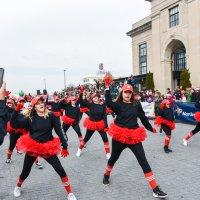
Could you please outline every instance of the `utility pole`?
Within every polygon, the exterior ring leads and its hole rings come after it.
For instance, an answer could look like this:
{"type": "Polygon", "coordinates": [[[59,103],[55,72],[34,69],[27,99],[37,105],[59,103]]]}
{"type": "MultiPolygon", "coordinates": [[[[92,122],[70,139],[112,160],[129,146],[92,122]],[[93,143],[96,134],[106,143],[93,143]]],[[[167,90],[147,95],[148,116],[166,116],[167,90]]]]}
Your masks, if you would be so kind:
{"type": "Polygon", "coordinates": [[[64,68],[63,72],[64,70],[64,88],[66,91],[66,73],[65,75],[66,70],[64,68]]]}
{"type": "Polygon", "coordinates": [[[45,78],[43,79],[44,83],[44,89],[47,90],[46,83],[46,79],[45,78]]]}

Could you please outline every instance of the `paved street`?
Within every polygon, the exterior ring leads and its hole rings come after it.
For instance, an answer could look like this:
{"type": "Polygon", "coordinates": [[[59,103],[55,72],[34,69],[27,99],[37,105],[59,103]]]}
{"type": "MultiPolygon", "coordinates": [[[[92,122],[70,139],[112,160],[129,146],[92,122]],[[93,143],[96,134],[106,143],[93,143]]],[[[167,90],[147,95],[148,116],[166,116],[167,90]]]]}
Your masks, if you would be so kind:
{"type": "MultiPolygon", "coordinates": [[[[110,186],[104,186],[102,183],[102,178],[107,161],[106,161],[102,142],[100,137],[97,132],[88,144],[86,149],[79,159],[75,155],[78,145],[78,139],[72,128],[68,132],[69,140],[69,145],[70,157],[66,158],[60,158],[62,163],[68,174],[71,180],[74,192],[78,200],[149,200],[154,199],[141,170],[135,158],[129,150],[125,150],[116,164],[112,173],[110,186]]],[[[163,135],[159,133],[155,135],[148,133],[148,139],[144,142],[144,146],[148,160],[162,189],[167,192],[169,196],[168,200],[200,200],[200,194],[199,190],[200,180],[200,135],[195,136],[191,141],[188,147],[182,146],[182,137],[194,126],[183,124],[177,124],[177,129],[173,134],[172,147],[173,153],[166,155],[163,151],[162,147],[163,141],[163,135]]],[[[62,186],[59,178],[52,168],[42,159],[45,169],[39,170],[34,166],[29,177],[23,186],[23,194],[20,200],[62,200],[67,199],[64,188],[62,186]]],[[[4,144],[0,149],[0,200],[10,200],[14,199],[13,194],[15,183],[21,171],[23,162],[23,155],[18,155],[14,151],[13,158],[13,162],[9,165],[5,163],[6,157],[6,149],[8,145],[8,135],[4,144]]],[[[82,129],[84,135],[86,130],[82,129]]]]}

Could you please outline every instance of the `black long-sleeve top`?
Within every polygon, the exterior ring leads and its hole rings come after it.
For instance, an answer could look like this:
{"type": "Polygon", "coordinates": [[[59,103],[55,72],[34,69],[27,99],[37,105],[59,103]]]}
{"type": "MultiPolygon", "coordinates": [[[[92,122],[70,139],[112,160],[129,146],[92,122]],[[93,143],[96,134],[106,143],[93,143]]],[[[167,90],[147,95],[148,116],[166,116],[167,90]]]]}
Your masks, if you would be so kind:
{"type": "Polygon", "coordinates": [[[105,104],[102,105],[93,103],[93,102],[91,103],[86,100],[82,100],[81,103],[82,106],[85,107],[89,108],[89,112],[88,115],[90,119],[90,120],[95,121],[97,121],[104,120],[107,115],[106,112],[106,108],[105,104]]]}
{"type": "Polygon", "coordinates": [[[65,115],[69,116],[71,118],[75,119],[76,122],[80,121],[79,120],[80,113],[80,109],[78,103],[76,103],[76,106],[72,106],[71,103],[67,103],[63,101],[61,103],[61,108],[65,110],[65,115]]]}
{"type": "Polygon", "coordinates": [[[15,111],[14,111],[11,118],[11,125],[15,128],[24,128],[28,130],[31,138],[36,141],[42,143],[48,142],[49,141],[53,139],[52,130],[54,129],[56,133],[59,137],[63,148],[67,148],[67,142],[64,137],[61,127],[61,125],[60,120],[51,113],[49,113],[48,117],[44,118],[39,116],[35,113],[30,119],[29,117],[19,118],[19,113],[15,111]]]}
{"type": "Polygon", "coordinates": [[[172,121],[174,121],[174,117],[173,110],[172,108],[166,108],[164,109],[159,109],[158,115],[165,119],[172,121]]]}
{"type": "Polygon", "coordinates": [[[7,121],[10,121],[12,114],[14,111],[14,109],[7,106],[6,105],[7,113],[7,121]]]}
{"type": "Polygon", "coordinates": [[[140,102],[139,101],[135,101],[134,103],[116,102],[113,102],[109,90],[106,90],[105,99],[106,101],[106,105],[114,111],[116,115],[116,119],[114,120],[115,124],[121,127],[125,128],[134,129],[139,127],[137,120],[138,117],[147,130],[152,131],[153,129],[147,117],[146,117],[140,102]]]}

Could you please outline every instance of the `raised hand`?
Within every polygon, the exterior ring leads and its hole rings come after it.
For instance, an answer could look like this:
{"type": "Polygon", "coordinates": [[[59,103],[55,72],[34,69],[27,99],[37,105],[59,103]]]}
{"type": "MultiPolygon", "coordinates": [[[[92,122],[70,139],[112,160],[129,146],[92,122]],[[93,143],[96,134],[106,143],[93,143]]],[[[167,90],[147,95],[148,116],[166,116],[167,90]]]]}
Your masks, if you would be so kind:
{"type": "Polygon", "coordinates": [[[106,87],[108,87],[112,84],[113,80],[112,75],[108,73],[107,73],[104,78],[104,82],[106,87]]]}

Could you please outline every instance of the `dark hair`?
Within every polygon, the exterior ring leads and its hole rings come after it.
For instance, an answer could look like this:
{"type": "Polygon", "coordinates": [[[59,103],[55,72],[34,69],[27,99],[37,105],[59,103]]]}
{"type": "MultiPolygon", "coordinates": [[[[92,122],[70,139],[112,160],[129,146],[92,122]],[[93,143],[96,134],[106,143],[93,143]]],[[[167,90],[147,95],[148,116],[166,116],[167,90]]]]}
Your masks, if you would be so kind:
{"type": "Polygon", "coordinates": [[[101,92],[98,91],[94,92],[91,96],[92,100],[96,95],[98,98],[102,97],[100,95],[100,93],[101,92]]]}
{"type": "MultiPolygon", "coordinates": [[[[123,91],[121,91],[116,99],[116,102],[121,103],[123,102],[123,96],[122,95],[123,91]]],[[[133,103],[137,102],[134,98],[134,94],[133,92],[130,100],[132,104],[133,103]]]]}

